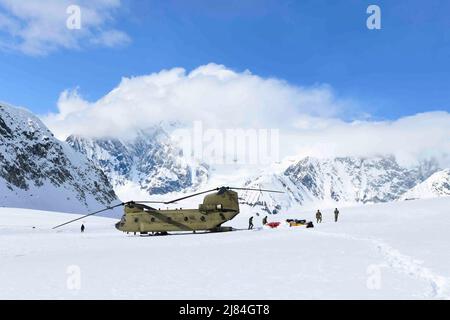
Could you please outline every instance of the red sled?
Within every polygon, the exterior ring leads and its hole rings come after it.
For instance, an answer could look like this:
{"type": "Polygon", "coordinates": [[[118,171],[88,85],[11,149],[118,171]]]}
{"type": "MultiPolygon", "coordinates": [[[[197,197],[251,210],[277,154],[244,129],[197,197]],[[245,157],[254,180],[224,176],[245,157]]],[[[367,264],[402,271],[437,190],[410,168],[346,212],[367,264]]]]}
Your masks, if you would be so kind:
{"type": "Polygon", "coordinates": [[[265,224],[271,228],[277,228],[280,224],[280,222],[272,222],[265,224]]]}

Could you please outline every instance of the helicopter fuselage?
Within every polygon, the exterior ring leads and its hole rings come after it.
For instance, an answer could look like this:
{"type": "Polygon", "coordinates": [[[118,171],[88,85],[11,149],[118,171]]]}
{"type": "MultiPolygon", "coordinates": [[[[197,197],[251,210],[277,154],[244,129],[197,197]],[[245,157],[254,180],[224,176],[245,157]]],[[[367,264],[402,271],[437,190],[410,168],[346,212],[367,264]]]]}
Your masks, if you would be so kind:
{"type": "Polygon", "coordinates": [[[197,209],[163,210],[139,210],[141,209],[130,210],[124,209],[127,211],[116,225],[116,229],[125,232],[138,232],[142,233],[155,232],[187,231],[210,230],[216,230],[224,223],[234,218],[239,213],[235,211],[217,211],[203,212],[197,209]]]}
{"type": "Polygon", "coordinates": [[[222,224],[234,218],[239,212],[239,206],[236,192],[226,190],[222,192],[206,196],[203,203],[199,205],[199,209],[174,209],[162,210],[156,209],[140,204],[130,203],[124,206],[124,214],[119,222],[115,225],[118,230],[125,232],[133,232],[146,233],[161,232],[182,231],[219,230],[222,224]]]}

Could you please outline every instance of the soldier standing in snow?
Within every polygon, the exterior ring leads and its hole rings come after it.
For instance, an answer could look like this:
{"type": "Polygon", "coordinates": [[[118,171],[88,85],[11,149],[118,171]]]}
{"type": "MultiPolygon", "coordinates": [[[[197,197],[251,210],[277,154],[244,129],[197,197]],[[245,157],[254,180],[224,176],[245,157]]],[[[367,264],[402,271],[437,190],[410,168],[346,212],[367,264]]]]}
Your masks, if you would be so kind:
{"type": "Polygon", "coordinates": [[[248,229],[250,230],[253,229],[253,217],[252,215],[249,219],[249,225],[248,229]]]}
{"type": "Polygon", "coordinates": [[[266,225],[268,221],[267,216],[265,216],[262,221],[262,224],[265,225],[266,225]]]}
{"type": "Polygon", "coordinates": [[[83,223],[81,226],[81,232],[83,233],[85,229],[85,227],[83,223]]]}
{"type": "Polygon", "coordinates": [[[339,221],[338,220],[339,211],[336,207],[334,211],[335,218],[335,222],[339,221]]]}
{"type": "Polygon", "coordinates": [[[317,223],[321,223],[322,221],[322,214],[319,209],[318,211],[317,209],[316,216],[317,223]]]}

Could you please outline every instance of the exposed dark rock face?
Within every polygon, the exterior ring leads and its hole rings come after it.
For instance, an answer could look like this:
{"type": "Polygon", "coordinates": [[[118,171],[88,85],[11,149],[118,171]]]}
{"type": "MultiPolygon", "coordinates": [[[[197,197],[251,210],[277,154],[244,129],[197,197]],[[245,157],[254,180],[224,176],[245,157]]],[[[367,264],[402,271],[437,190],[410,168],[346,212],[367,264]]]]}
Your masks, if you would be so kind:
{"type": "Polygon", "coordinates": [[[289,166],[281,174],[265,174],[250,180],[245,184],[249,187],[282,190],[284,194],[273,194],[249,192],[241,193],[241,202],[253,206],[260,206],[261,210],[271,213],[279,212],[279,207],[288,208],[297,205],[308,207],[323,206],[346,205],[358,203],[371,203],[386,202],[398,200],[408,191],[425,180],[440,169],[437,162],[432,160],[422,162],[411,168],[404,167],[398,164],[395,158],[391,156],[381,156],[377,157],[340,157],[325,159],[306,157],[289,166]]]}
{"type": "Polygon", "coordinates": [[[307,157],[288,167],[284,173],[294,184],[302,186],[318,199],[332,199],[336,201],[371,203],[393,201],[438,170],[438,166],[433,160],[412,168],[401,167],[392,156],[368,158],[360,157],[340,157],[329,159],[319,159],[307,157]]]}
{"type": "Polygon", "coordinates": [[[0,105],[0,189],[9,190],[0,196],[0,206],[16,206],[47,210],[55,210],[69,212],[78,212],[105,206],[117,200],[116,196],[106,176],[81,154],[76,152],[65,143],[57,140],[41,121],[27,110],[0,105]]]}
{"type": "Polygon", "coordinates": [[[184,161],[182,151],[173,145],[167,133],[161,127],[155,127],[144,131],[140,131],[134,138],[126,140],[114,138],[89,138],[73,135],[68,137],[67,142],[76,150],[84,154],[99,168],[106,174],[115,187],[119,187],[128,183],[133,183],[149,194],[164,194],[195,187],[205,182],[208,177],[208,166],[204,164],[192,165],[184,161]]]}

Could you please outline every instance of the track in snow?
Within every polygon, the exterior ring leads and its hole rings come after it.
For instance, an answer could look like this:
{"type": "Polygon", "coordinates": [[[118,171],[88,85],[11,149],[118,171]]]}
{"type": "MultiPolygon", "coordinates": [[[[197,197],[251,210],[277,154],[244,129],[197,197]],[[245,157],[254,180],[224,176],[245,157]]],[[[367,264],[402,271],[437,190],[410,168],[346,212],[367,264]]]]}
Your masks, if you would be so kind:
{"type": "Polygon", "coordinates": [[[388,266],[394,269],[398,272],[402,273],[414,278],[428,282],[430,286],[430,290],[425,296],[429,298],[442,299],[450,300],[450,294],[449,287],[450,279],[435,273],[430,269],[425,267],[417,260],[409,256],[403,254],[383,241],[376,239],[352,236],[353,235],[324,232],[319,232],[316,234],[352,240],[369,242],[373,246],[375,246],[380,253],[382,255],[388,266]]]}

